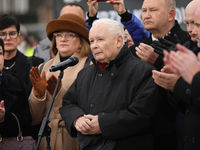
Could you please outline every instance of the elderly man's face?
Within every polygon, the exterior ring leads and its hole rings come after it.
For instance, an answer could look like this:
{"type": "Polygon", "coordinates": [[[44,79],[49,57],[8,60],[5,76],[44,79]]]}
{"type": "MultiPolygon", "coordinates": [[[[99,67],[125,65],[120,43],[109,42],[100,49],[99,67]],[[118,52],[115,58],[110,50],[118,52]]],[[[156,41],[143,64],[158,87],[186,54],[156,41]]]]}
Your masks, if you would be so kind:
{"type": "Polygon", "coordinates": [[[197,33],[196,38],[198,43],[198,47],[200,47],[200,9],[197,9],[196,13],[195,14],[194,20],[195,24],[193,32],[196,32],[197,33]]]}
{"type": "Polygon", "coordinates": [[[166,4],[165,0],[146,0],[143,2],[142,9],[142,20],[144,28],[150,32],[154,33],[152,32],[155,30],[161,30],[166,26],[168,22],[169,12],[167,10],[166,4]]]}
{"type": "Polygon", "coordinates": [[[108,26],[104,24],[100,24],[100,25],[96,27],[92,27],[89,33],[90,46],[94,57],[96,61],[101,63],[108,64],[111,60],[115,59],[117,55],[118,55],[120,50],[119,49],[120,44],[118,40],[119,36],[115,35],[112,33],[108,31],[107,27],[108,26]]]}

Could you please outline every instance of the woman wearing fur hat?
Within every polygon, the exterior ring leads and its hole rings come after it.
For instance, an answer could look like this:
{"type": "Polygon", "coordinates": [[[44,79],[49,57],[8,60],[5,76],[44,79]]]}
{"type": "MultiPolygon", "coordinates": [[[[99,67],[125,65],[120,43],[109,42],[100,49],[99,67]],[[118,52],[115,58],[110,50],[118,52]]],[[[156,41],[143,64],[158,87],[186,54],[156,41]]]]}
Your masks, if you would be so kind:
{"type": "MultiPolygon", "coordinates": [[[[79,60],[78,64],[72,67],[68,67],[68,68],[64,70],[64,74],[52,107],[49,117],[52,121],[48,124],[51,129],[50,142],[51,150],[73,150],[78,149],[77,139],[71,137],[66,130],[64,122],[59,112],[59,109],[62,105],[62,99],[64,95],[76,78],[78,73],[84,66],[87,59],[91,54],[91,51],[89,46],[88,35],[89,32],[86,28],[86,24],[84,20],[78,16],[74,14],[65,14],[56,19],[51,21],[47,24],[46,28],[47,36],[52,42],[51,46],[55,57],[47,62],[45,64],[40,75],[39,69],[36,67],[31,69],[30,74],[30,78],[33,84],[33,88],[29,98],[29,102],[32,119],[32,125],[36,125],[42,122],[42,119],[45,117],[50,104],[53,93],[57,82],[60,71],[52,72],[49,71],[52,65],[55,65],[71,57],[77,57],[79,60]]],[[[39,149],[43,150],[46,149],[46,139],[42,138],[39,149]]]]}

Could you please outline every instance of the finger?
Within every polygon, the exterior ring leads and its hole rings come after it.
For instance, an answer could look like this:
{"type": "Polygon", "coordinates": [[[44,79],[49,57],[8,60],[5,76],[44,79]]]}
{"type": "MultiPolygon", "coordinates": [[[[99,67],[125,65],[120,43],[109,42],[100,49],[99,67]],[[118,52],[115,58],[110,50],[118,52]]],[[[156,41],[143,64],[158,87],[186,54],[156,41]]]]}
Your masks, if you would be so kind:
{"type": "Polygon", "coordinates": [[[34,85],[34,84],[36,81],[34,77],[30,74],[29,77],[33,85],[34,85]]]}
{"type": "Polygon", "coordinates": [[[0,104],[0,107],[3,108],[4,108],[4,100],[2,100],[0,104]]]}
{"type": "Polygon", "coordinates": [[[78,125],[81,130],[81,131],[88,132],[89,132],[91,128],[88,124],[88,122],[87,124],[84,120],[84,122],[78,125]]]}
{"type": "MultiPolygon", "coordinates": [[[[46,82],[46,74],[44,70],[42,73],[42,80],[46,82]]],[[[38,71],[39,71],[39,70],[38,69],[38,71]]]]}
{"type": "Polygon", "coordinates": [[[158,38],[159,41],[163,44],[167,46],[168,46],[168,47],[173,45],[173,43],[163,38],[158,38]]]}
{"type": "Polygon", "coordinates": [[[93,115],[87,114],[89,115],[84,115],[85,118],[92,120],[94,117],[93,115]]]}

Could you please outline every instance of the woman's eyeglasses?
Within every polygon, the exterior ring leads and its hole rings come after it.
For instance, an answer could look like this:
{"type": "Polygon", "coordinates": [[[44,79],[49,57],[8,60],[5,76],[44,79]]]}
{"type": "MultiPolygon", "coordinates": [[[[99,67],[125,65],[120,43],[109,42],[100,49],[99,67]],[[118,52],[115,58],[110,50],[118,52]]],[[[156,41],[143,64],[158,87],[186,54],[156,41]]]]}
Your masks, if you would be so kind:
{"type": "Polygon", "coordinates": [[[73,33],[56,33],[52,34],[54,35],[56,39],[61,40],[63,36],[65,39],[66,40],[70,41],[71,40],[75,37],[77,37],[79,36],[73,33]]]}
{"type": "Polygon", "coordinates": [[[16,39],[18,36],[18,32],[17,31],[13,31],[8,33],[4,32],[0,32],[0,38],[4,39],[2,40],[6,39],[6,38],[8,34],[11,39],[16,39]]]}

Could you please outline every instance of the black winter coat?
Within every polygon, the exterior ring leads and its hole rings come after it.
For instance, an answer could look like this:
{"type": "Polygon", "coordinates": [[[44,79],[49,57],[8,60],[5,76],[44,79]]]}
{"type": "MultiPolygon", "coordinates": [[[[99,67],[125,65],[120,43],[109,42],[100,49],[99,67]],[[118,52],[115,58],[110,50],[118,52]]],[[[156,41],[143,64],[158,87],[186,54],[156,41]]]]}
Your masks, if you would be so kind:
{"type": "Polygon", "coordinates": [[[2,123],[0,123],[0,132],[3,137],[17,136],[18,132],[18,127],[17,122],[13,115],[12,116],[11,112],[15,114],[18,118],[24,136],[25,135],[26,135],[27,130],[30,126],[31,122],[31,115],[29,110],[28,97],[25,90],[24,84],[23,84],[16,78],[8,74],[4,73],[2,75],[2,80],[0,86],[0,101],[3,100],[4,100],[5,110],[6,110],[4,122],[2,123]]]}
{"type": "MultiPolygon", "coordinates": [[[[183,113],[184,113],[184,116],[182,117],[184,121],[180,120],[179,119],[180,123],[184,124],[183,128],[184,132],[181,134],[180,132],[180,137],[182,140],[181,144],[184,145],[184,150],[195,150],[200,149],[200,141],[199,137],[200,133],[200,128],[199,130],[200,123],[199,118],[200,120],[200,110],[199,112],[200,104],[200,94],[199,89],[200,89],[199,85],[200,73],[199,73],[197,74],[196,74],[193,80],[192,85],[190,85],[181,78],[179,78],[174,88],[174,92],[173,93],[169,92],[169,99],[172,105],[178,110],[183,113]]],[[[184,45],[190,48],[193,47],[192,51],[196,54],[200,51],[200,48],[196,47],[194,47],[192,42],[187,42],[187,45],[184,45]]]]}
{"type": "Polygon", "coordinates": [[[80,71],[77,78],[63,98],[63,107],[60,108],[60,112],[65,122],[66,128],[71,136],[76,137],[77,133],[76,129],[73,127],[73,123],[77,117],[86,114],[96,115],[102,113],[106,114],[99,116],[99,123],[103,139],[108,140],[114,140],[117,142],[115,150],[123,150],[121,149],[130,150],[153,150],[153,144],[152,129],[154,126],[154,118],[157,102],[157,87],[152,78],[152,73],[151,72],[154,68],[145,62],[138,59],[131,54],[127,47],[124,47],[115,60],[111,61],[105,71],[101,71],[95,61],[93,61],[94,64],[80,71]]]}
{"type": "MultiPolygon", "coordinates": [[[[156,123],[156,128],[154,133],[155,139],[155,150],[169,150],[167,149],[173,150],[177,150],[177,143],[175,125],[176,127],[176,119],[177,113],[176,109],[168,102],[167,92],[168,93],[164,88],[159,87],[159,93],[161,97],[161,99],[159,101],[158,111],[156,123]]],[[[176,34],[178,37],[181,45],[187,42],[188,40],[187,36],[188,34],[187,32],[183,31],[177,21],[175,19],[175,24],[173,28],[170,30],[171,34],[176,34]]],[[[135,52],[136,52],[135,47],[137,47],[140,43],[144,43],[150,45],[152,44],[152,35],[150,35],[150,37],[141,41],[142,42],[137,43],[131,47],[130,46],[130,50],[134,56],[138,57],[135,52]]],[[[163,68],[164,65],[163,58],[162,56],[159,56],[153,66],[159,71],[163,68]]]]}

